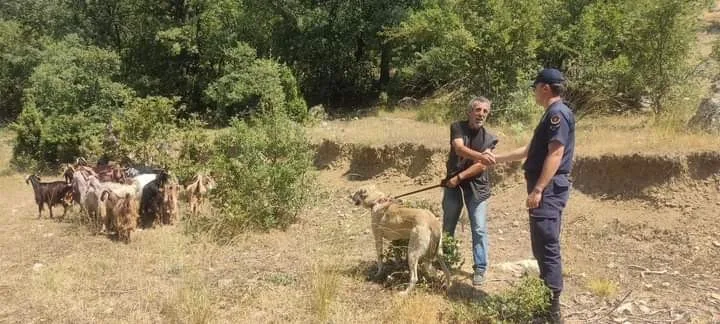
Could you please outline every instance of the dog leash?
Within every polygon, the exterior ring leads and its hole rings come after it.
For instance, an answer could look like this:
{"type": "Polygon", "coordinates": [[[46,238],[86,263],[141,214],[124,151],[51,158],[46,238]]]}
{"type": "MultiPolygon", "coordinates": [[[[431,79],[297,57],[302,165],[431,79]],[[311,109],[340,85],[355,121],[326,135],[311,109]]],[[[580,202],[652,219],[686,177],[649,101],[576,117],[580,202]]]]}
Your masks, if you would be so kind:
{"type": "Polygon", "coordinates": [[[392,199],[397,199],[406,196],[421,192],[436,188],[442,186],[442,184],[438,184],[436,185],[435,185],[421,189],[407,193],[392,197],[394,198],[392,199]]]}
{"type": "MultiPolygon", "coordinates": [[[[438,184],[421,189],[407,193],[399,195],[393,197],[393,199],[396,199],[410,195],[421,192],[440,187],[443,187],[443,183],[439,184],[438,184]]],[[[455,176],[459,174],[461,171],[457,171],[448,176],[446,179],[450,179],[455,176]]]]}

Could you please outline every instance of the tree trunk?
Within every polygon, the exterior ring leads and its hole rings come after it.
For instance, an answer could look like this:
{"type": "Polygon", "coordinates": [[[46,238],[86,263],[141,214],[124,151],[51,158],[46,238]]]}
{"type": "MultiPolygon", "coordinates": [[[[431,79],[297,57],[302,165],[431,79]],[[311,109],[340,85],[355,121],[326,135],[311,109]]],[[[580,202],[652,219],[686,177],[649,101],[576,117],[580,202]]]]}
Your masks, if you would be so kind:
{"type": "Polygon", "coordinates": [[[392,57],[392,50],[390,44],[384,43],[381,48],[381,56],[380,71],[379,86],[381,90],[385,90],[389,82],[390,78],[390,61],[392,57]]]}

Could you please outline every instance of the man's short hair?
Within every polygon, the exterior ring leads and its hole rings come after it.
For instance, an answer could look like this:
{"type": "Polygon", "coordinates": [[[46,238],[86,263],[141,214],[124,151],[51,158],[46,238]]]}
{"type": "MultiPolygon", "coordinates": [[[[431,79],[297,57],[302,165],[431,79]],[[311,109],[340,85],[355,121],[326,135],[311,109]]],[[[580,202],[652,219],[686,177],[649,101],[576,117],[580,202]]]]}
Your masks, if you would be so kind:
{"type": "Polygon", "coordinates": [[[566,87],[564,83],[552,83],[554,84],[549,84],[550,89],[553,95],[556,96],[563,96],[566,91],[566,87]]]}
{"type": "Polygon", "coordinates": [[[470,101],[468,105],[468,111],[472,111],[473,108],[475,103],[479,102],[480,103],[485,103],[489,105],[487,106],[491,106],[492,104],[492,102],[490,100],[483,96],[478,96],[476,97],[475,97],[471,100],[470,101]]]}

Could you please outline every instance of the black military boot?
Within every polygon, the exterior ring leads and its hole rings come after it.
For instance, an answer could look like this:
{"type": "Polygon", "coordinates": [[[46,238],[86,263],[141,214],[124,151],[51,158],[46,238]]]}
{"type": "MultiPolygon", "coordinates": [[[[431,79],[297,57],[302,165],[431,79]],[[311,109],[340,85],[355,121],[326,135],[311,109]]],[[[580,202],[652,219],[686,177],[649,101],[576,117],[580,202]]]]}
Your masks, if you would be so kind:
{"type": "Polygon", "coordinates": [[[551,297],[550,314],[550,323],[557,324],[564,324],[561,313],[560,296],[559,294],[555,294],[551,297]]]}

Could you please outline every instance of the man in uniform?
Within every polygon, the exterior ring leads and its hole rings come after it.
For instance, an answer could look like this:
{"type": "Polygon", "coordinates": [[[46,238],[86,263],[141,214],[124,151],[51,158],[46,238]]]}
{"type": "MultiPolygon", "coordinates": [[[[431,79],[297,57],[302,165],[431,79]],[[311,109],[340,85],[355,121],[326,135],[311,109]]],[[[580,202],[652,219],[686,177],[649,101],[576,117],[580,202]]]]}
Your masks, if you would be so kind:
{"type": "Polygon", "coordinates": [[[562,212],[569,198],[570,182],[568,178],[572,168],[575,140],[575,120],[573,112],[565,105],[561,97],[565,89],[565,80],[563,74],[555,69],[544,69],[538,73],[532,86],[536,103],[545,108],[545,113],[535,130],[530,144],[506,154],[495,157],[497,163],[518,160],[527,158],[523,166],[528,194],[526,205],[529,211],[530,230],[532,250],[539,266],[541,278],[552,292],[551,305],[551,315],[554,323],[562,323],[560,308],[560,296],[563,286],[560,239],[562,212]]]}
{"type": "Polygon", "coordinates": [[[491,196],[489,176],[485,169],[495,162],[491,153],[498,141],[496,137],[484,128],[484,123],[490,111],[491,103],[486,97],[476,97],[469,102],[468,109],[468,120],[458,121],[451,125],[451,136],[450,141],[451,147],[446,165],[447,171],[446,179],[442,182],[444,189],[442,205],[443,211],[443,230],[453,237],[455,229],[463,207],[463,201],[467,209],[471,225],[474,268],[473,285],[482,285],[488,262],[488,242],[486,218],[488,207],[487,199],[491,196]]]}

